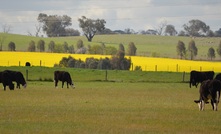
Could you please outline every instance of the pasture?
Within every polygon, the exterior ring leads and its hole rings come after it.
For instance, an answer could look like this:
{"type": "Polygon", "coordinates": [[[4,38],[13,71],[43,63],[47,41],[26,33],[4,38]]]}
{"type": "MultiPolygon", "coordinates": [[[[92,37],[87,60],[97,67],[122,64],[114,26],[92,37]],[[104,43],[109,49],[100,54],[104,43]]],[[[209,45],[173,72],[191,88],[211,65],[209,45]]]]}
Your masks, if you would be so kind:
{"type": "MultiPolygon", "coordinates": [[[[2,45],[3,49],[3,51],[7,51],[8,49],[8,43],[12,41],[16,44],[16,51],[27,51],[30,41],[33,40],[37,46],[37,42],[41,39],[45,41],[45,50],[47,53],[48,49],[48,45],[50,41],[54,41],[57,45],[61,45],[65,42],[67,42],[69,46],[73,44],[76,51],[76,45],[78,40],[81,39],[84,43],[85,48],[89,45],[99,45],[103,43],[107,46],[112,46],[118,49],[120,42],[124,45],[126,51],[130,42],[134,42],[137,48],[137,55],[140,56],[156,57],[173,58],[180,58],[177,56],[176,47],[179,40],[183,41],[185,44],[186,48],[188,48],[188,43],[193,39],[189,37],[171,36],[164,36],[142,35],[117,35],[119,34],[113,35],[95,35],[92,41],[93,42],[88,42],[85,36],[63,37],[59,37],[47,38],[28,36],[12,34],[8,34],[0,33],[0,38],[4,38],[5,39],[2,45]]],[[[212,47],[216,50],[217,49],[220,42],[221,38],[211,37],[212,38],[197,37],[199,38],[194,38],[194,40],[198,49],[198,53],[196,59],[199,60],[208,60],[207,55],[208,50],[211,46],[212,47]]],[[[220,60],[220,58],[218,54],[216,54],[216,60],[220,60]]],[[[186,58],[189,58],[188,54],[186,58]]]]}
{"type": "Polygon", "coordinates": [[[91,133],[141,133],[220,133],[221,129],[221,109],[218,105],[218,112],[212,111],[211,106],[207,104],[204,112],[200,112],[197,105],[192,101],[199,98],[198,89],[194,88],[190,88],[187,82],[190,74],[187,74],[183,83],[182,78],[182,73],[161,72],[121,71],[112,70],[108,72],[108,81],[104,80],[105,71],[99,70],[72,69],[68,68],[23,67],[0,67],[0,70],[9,69],[22,71],[25,75],[25,70],[29,69],[29,76],[28,87],[25,89],[15,89],[14,91],[6,90],[7,91],[0,90],[0,133],[91,133]],[[61,89],[61,82],[58,83],[59,89],[54,88],[54,84],[50,79],[40,81],[45,78],[53,78],[53,71],[58,69],[65,70],[70,72],[77,88],[74,89],[68,88],[61,89]]]}

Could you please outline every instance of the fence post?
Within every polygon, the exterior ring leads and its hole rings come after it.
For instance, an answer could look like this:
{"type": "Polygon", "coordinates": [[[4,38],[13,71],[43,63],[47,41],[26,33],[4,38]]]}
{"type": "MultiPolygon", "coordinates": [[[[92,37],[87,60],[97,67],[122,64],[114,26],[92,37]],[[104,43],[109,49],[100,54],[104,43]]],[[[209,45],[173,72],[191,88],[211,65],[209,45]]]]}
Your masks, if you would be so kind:
{"type": "Polygon", "coordinates": [[[176,66],[176,70],[178,73],[178,63],[176,66]]]}
{"type": "Polygon", "coordinates": [[[155,70],[157,73],[157,65],[155,65],[155,70]]]}
{"type": "Polygon", "coordinates": [[[26,70],[26,81],[28,81],[28,70],[26,70]]]}
{"type": "Polygon", "coordinates": [[[185,70],[183,73],[183,83],[185,80],[185,70]]]}
{"type": "Polygon", "coordinates": [[[107,70],[106,68],[105,75],[105,81],[107,81],[107,70]]]}

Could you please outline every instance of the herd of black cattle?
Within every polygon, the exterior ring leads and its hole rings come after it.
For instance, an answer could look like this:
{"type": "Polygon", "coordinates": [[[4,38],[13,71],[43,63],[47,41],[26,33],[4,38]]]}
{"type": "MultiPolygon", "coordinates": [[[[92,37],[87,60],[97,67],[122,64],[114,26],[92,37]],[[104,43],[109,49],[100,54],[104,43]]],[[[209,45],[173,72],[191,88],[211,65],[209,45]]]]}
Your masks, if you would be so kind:
{"type": "MultiPolygon", "coordinates": [[[[0,73],[0,83],[4,84],[3,85],[4,90],[6,90],[6,86],[8,86],[10,90],[14,90],[15,87],[14,86],[13,81],[15,81],[17,85],[16,84],[16,88],[19,88],[20,90],[20,85],[22,85],[25,89],[27,85],[27,84],[22,73],[19,71],[5,70],[1,72],[0,73]]],[[[61,81],[62,83],[62,89],[63,87],[65,82],[67,82],[67,87],[68,89],[70,84],[74,89],[74,83],[73,83],[70,75],[69,72],[63,71],[55,71],[54,74],[55,87],[57,87],[58,81],[61,81]]]]}
{"type": "MultiPolygon", "coordinates": [[[[215,78],[214,77],[214,71],[206,71],[202,72],[196,71],[191,71],[190,74],[190,78],[189,85],[191,89],[191,86],[195,86],[197,89],[198,84],[201,83],[199,91],[200,95],[199,100],[195,100],[194,102],[198,103],[199,107],[199,110],[204,110],[205,104],[210,102],[207,101],[211,99],[211,103],[213,110],[217,111],[217,107],[219,102],[220,97],[221,81],[221,74],[217,74],[215,78]]],[[[21,85],[25,88],[27,85],[27,84],[22,73],[18,71],[6,70],[1,72],[0,73],[0,83],[2,83],[4,88],[4,90],[6,90],[6,86],[8,86],[10,90],[14,90],[15,87],[14,86],[13,81],[15,81],[17,85],[16,84],[16,88],[20,88],[20,84],[21,85]]],[[[65,71],[54,71],[54,78],[55,86],[56,88],[58,84],[58,80],[62,82],[62,89],[63,87],[65,82],[67,83],[67,87],[68,89],[70,84],[74,89],[74,84],[69,73],[65,71]]]]}

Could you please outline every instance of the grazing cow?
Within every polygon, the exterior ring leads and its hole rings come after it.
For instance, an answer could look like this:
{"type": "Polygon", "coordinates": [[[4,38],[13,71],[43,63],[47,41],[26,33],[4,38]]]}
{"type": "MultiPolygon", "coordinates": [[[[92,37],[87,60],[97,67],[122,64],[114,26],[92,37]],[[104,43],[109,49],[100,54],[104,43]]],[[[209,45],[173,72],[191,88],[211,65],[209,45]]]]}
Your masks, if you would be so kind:
{"type": "Polygon", "coordinates": [[[6,86],[10,86],[9,87],[10,90],[14,90],[14,84],[13,84],[9,74],[10,73],[6,72],[2,71],[4,72],[0,72],[0,83],[3,83],[4,92],[6,90],[6,86]]]}
{"type": "Polygon", "coordinates": [[[195,71],[191,71],[190,76],[190,81],[189,84],[191,89],[191,85],[196,87],[197,89],[198,84],[203,82],[205,80],[209,80],[207,79],[212,80],[214,76],[214,71],[209,71],[201,72],[197,71],[193,70],[195,71]]]}
{"type": "Polygon", "coordinates": [[[199,107],[200,112],[201,111],[204,110],[205,104],[206,102],[207,104],[209,99],[211,100],[211,104],[214,111],[217,111],[217,107],[219,102],[220,96],[221,82],[219,80],[215,79],[212,80],[209,80],[203,81],[201,85],[199,90],[200,96],[199,100],[194,100],[195,103],[198,103],[199,107]]]}
{"type": "Polygon", "coordinates": [[[69,88],[68,84],[69,85],[70,85],[74,88],[75,88],[70,75],[68,72],[64,71],[54,71],[54,75],[55,87],[57,87],[58,81],[62,81],[62,89],[64,85],[64,82],[67,82],[67,88],[69,88]]]}
{"type": "Polygon", "coordinates": [[[16,88],[19,88],[20,90],[20,83],[25,89],[27,85],[27,84],[22,73],[18,71],[6,70],[3,72],[8,72],[12,81],[15,81],[17,84],[16,88]]]}

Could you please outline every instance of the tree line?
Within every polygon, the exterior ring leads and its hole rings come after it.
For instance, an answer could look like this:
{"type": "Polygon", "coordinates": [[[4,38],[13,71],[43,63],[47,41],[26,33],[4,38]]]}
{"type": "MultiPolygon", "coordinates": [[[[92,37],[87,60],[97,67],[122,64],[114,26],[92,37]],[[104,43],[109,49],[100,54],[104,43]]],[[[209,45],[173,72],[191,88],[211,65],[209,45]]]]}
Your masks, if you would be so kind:
{"type": "MultiPolygon", "coordinates": [[[[35,41],[31,40],[28,45],[27,51],[32,52],[37,52],[35,51],[44,52],[58,53],[83,54],[90,54],[109,55],[115,55],[119,52],[117,51],[121,51],[125,54],[129,56],[135,56],[136,54],[137,49],[133,41],[128,44],[128,47],[126,51],[124,47],[123,43],[119,44],[119,50],[116,48],[112,46],[107,46],[103,43],[102,42],[99,46],[98,44],[94,45],[89,45],[85,46],[82,40],[78,40],[75,49],[74,45],[70,45],[66,42],[65,42],[61,44],[57,44],[53,41],[51,41],[47,44],[48,46],[48,50],[46,50],[46,45],[44,40],[40,39],[36,44],[35,41]]],[[[8,45],[8,51],[16,51],[16,46],[14,42],[10,42],[8,45]]]]}
{"type": "MultiPolygon", "coordinates": [[[[79,18],[78,17],[79,27],[82,29],[83,33],[90,43],[92,41],[93,37],[97,34],[148,34],[159,35],[174,36],[178,35],[179,36],[194,36],[199,37],[203,36],[210,37],[215,37],[213,36],[221,37],[221,28],[216,31],[211,30],[209,25],[208,25],[204,22],[200,20],[196,19],[189,20],[187,23],[183,24],[182,28],[184,29],[179,32],[175,29],[175,26],[164,21],[159,24],[157,28],[153,29],[143,30],[136,32],[132,29],[128,28],[124,30],[112,30],[108,28],[105,27],[106,21],[103,19],[93,19],[83,16],[79,18]]],[[[36,29],[36,34],[34,35],[39,35],[38,33],[41,29],[48,37],[65,36],[79,36],[81,32],[69,27],[72,25],[71,21],[71,17],[70,17],[66,15],[61,16],[55,15],[49,15],[42,13],[40,13],[37,18],[39,25],[36,29]]]]}
{"type": "MultiPolygon", "coordinates": [[[[184,42],[179,40],[176,47],[177,53],[177,54],[180,58],[181,59],[187,59],[189,55],[189,59],[192,60],[197,56],[198,52],[198,48],[197,48],[194,40],[191,40],[188,45],[188,47],[187,49],[184,43],[184,42]]],[[[216,56],[215,52],[216,54],[216,51],[218,55],[221,56],[221,40],[220,42],[217,49],[216,50],[212,47],[209,48],[207,54],[208,59],[213,60],[216,56]]]]}

